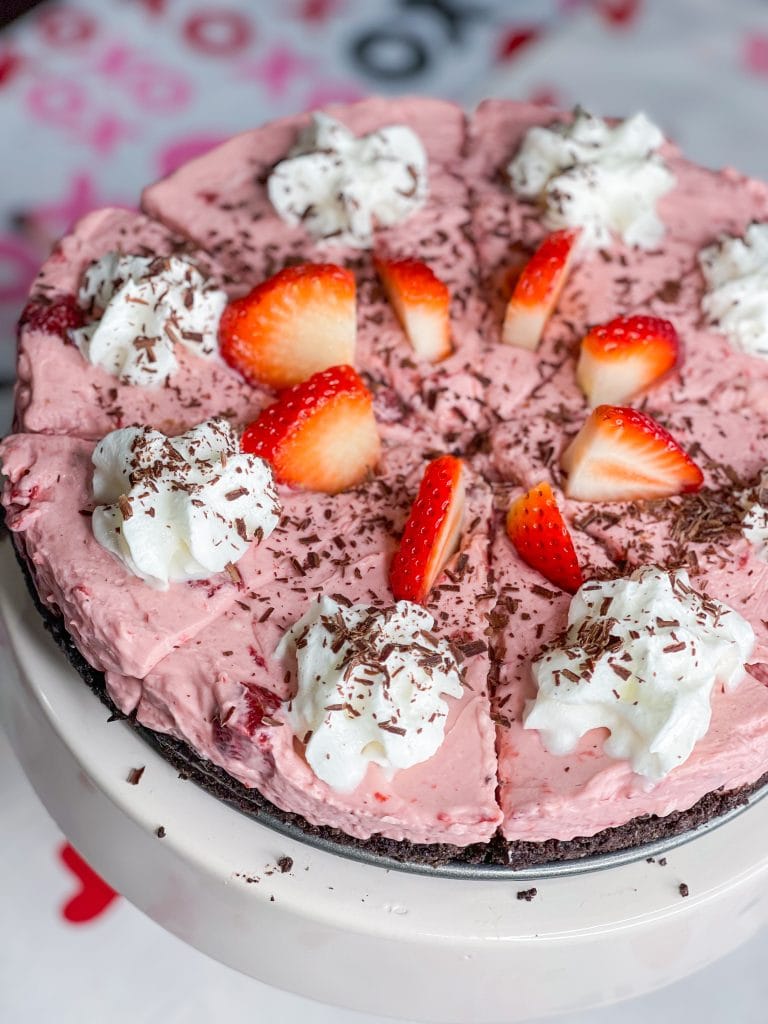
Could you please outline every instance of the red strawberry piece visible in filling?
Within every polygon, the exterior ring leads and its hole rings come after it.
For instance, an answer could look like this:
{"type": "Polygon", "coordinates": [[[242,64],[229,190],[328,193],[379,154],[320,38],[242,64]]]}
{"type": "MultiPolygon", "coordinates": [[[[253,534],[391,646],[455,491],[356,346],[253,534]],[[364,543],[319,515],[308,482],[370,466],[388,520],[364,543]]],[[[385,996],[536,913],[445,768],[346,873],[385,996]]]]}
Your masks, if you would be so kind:
{"type": "Polygon", "coordinates": [[[270,462],[278,481],[307,490],[336,493],[361,483],[373,470],[380,457],[380,442],[372,404],[372,397],[358,373],[351,366],[336,366],[315,374],[304,382],[282,391],[276,402],[266,408],[243,433],[242,450],[260,456],[270,462]]]}
{"type": "Polygon", "coordinates": [[[464,471],[462,460],[450,455],[443,455],[431,462],[424,472],[418,494],[412,506],[399,547],[392,560],[389,577],[392,593],[396,599],[424,603],[436,579],[459,544],[465,501],[464,471]]]}
{"type": "MultiPolygon", "coordinates": [[[[243,702],[241,706],[230,705],[225,711],[221,709],[214,714],[211,724],[214,743],[225,756],[241,760],[246,758],[252,745],[249,741],[263,726],[271,724],[268,720],[273,716],[280,706],[281,700],[276,694],[256,684],[243,681],[243,702]]],[[[263,737],[257,742],[263,742],[263,737]]]]}
{"type": "Polygon", "coordinates": [[[580,233],[579,229],[568,229],[555,232],[546,237],[517,278],[512,295],[507,306],[502,331],[502,339],[504,343],[533,350],[538,347],[546,324],[556,305],[570,270],[580,233]]]}
{"type": "Polygon", "coordinates": [[[264,718],[270,718],[278,709],[281,703],[280,698],[274,693],[256,684],[250,683],[243,683],[244,691],[244,699],[246,708],[245,729],[249,736],[253,736],[255,732],[264,722],[264,718]]]}
{"type": "Polygon", "coordinates": [[[670,321],[652,316],[636,315],[619,317],[606,324],[593,327],[582,341],[577,371],[577,379],[591,406],[626,402],[664,376],[677,364],[680,354],[680,346],[676,330],[670,321]]]}
{"type": "Polygon", "coordinates": [[[374,261],[378,273],[391,304],[416,355],[431,362],[436,362],[448,356],[452,352],[450,322],[450,294],[448,288],[425,263],[414,259],[388,260],[376,257],[374,261]]]}
{"type": "Polygon", "coordinates": [[[57,297],[31,299],[24,308],[19,321],[19,329],[27,327],[33,330],[37,330],[55,334],[63,339],[67,338],[69,330],[76,329],[82,326],[84,322],[84,314],[73,295],[62,295],[57,297]]]}
{"type": "Polygon", "coordinates": [[[583,576],[575,551],[571,536],[560,511],[550,485],[542,482],[514,501],[509,509],[506,520],[507,534],[524,562],[541,573],[550,582],[570,593],[575,593],[583,582],[583,576]]]}
{"type": "Polygon", "coordinates": [[[702,472],[669,432],[648,415],[628,407],[601,405],[591,413],[584,425],[563,454],[561,464],[568,476],[564,489],[567,497],[587,501],[612,501],[654,499],[699,490],[703,482],[702,472]]]}
{"type": "Polygon", "coordinates": [[[349,270],[332,264],[305,264],[284,269],[241,298],[230,302],[222,315],[219,328],[220,347],[223,358],[249,381],[279,390],[296,384],[329,367],[353,362],[356,342],[356,288],[354,276],[349,270]]]}

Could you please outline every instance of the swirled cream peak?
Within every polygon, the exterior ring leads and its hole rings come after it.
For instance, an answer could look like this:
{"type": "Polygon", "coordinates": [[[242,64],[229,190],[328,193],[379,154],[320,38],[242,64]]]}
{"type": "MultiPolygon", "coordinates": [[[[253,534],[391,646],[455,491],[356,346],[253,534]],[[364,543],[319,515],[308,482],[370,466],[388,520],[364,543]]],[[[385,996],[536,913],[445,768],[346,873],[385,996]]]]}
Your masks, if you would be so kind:
{"type": "Polygon", "coordinates": [[[90,320],[85,326],[70,332],[72,340],[87,360],[119,378],[122,383],[148,387],[161,387],[177,369],[176,346],[181,345],[201,357],[210,358],[218,352],[217,333],[219,320],[227,301],[226,293],[213,286],[190,260],[178,256],[152,257],[108,252],[89,266],[84,275],[77,300],[90,320]]]}
{"type": "Polygon", "coordinates": [[[391,125],[357,138],[339,121],[318,112],[285,159],[276,165],[267,182],[269,198],[280,217],[292,226],[302,224],[314,238],[362,248],[371,248],[376,227],[386,227],[401,222],[422,206],[428,192],[426,152],[418,136],[407,126],[391,125]]]}
{"type": "Polygon", "coordinates": [[[610,731],[603,748],[608,756],[629,761],[635,772],[655,782],[686,760],[708,728],[711,714],[710,696],[716,680],[731,689],[741,679],[755,640],[751,625],[732,609],[693,590],[685,571],[669,573],[652,566],[638,569],[630,577],[603,582],[591,581],[583,585],[571,601],[567,631],[562,641],[548,647],[532,665],[538,693],[526,706],[524,728],[538,730],[545,747],[556,756],[570,753],[588,730],[604,728],[610,731]]]}
{"type": "Polygon", "coordinates": [[[99,505],[93,512],[92,523],[95,539],[122,561],[129,571],[162,590],[172,582],[205,578],[233,567],[256,537],[261,542],[278,525],[279,509],[270,466],[257,456],[240,453],[237,439],[227,420],[211,419],[173,439],[149,427],[128,427],[111,432],[94,448],[93,494],[99,505]]]}
{"type": "Polygon", "coordinates": [[[582,227],[581,246],[604,247],[610,244],[612,235],[617,235],[628,245],[647,250],[656,247],[666,231],[656,211],[656,202],[675,185],[675,179],[656,151],[664,141],[661,131],[642,113],[613,125],[577,107],[571,123],[558,123],[549,127],[535,126],[528,131],[519,150],[507,168],[511,186],[518,196],[544,203],[544,223],[549,228],[582,227]]]}
{"type": "Polygon", "coordinates": [[[403,600],[384,610],[358,605],[346,607],[323,595],[286,634],[278,649],[278,656],[296,655],[298,689],[289,706],[288,718],[296,736],[305,742],[305,757],[316,775],[337,791],[352,791],[362,780],[371,762],[390,772],[410,767],[432,757],[443,742],[448,707],[442,696],[461,697],[462,681],[459,665],[448,643],[433,633],[434,618],[422,607],[403,600]]]}
{"type": "Polygon", "coordinates": [[[745,509],[745,514],[742,521],[742,533],[755,549],[758,558],[764,561],[768,561],[768,466],[762,472],[758,486],[742,494],[742,503],[745,509]]]}
{"type": "Polygon", "coordinates": [[[768,358],[768,223],[751,223],[743,238],[725,236],[699,253],[699,261],[708,290],[702,298],[702,309],[711,324],[716,325],[735,347],[749,354],[768,358]]]}

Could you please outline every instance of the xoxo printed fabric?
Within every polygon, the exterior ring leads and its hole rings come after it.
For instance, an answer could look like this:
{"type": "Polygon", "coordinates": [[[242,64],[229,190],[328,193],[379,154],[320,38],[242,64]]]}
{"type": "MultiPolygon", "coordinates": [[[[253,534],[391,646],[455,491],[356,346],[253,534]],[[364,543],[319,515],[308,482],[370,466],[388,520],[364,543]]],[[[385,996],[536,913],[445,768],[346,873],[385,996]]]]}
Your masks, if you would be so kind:
{"type": "Polygon", "coordinates": [[[0,215],[0,379],[7,385],[13,374],[13,328],[31,279],[56,238],[91,208],[108,204],[134,206],[141,187],[232,134],[270,119],[336,101],[349,103],[371,92],[394,93],[406,91],[448,96],[460,100],[515,43],[521,22],[527,39],[539,38],[571,5],[551,0],[532,0],[511,4],[498,0],[322,0],[130,0],[48,0],[0,33],[0,133],[13,143],[4,162],[0,215]]]}

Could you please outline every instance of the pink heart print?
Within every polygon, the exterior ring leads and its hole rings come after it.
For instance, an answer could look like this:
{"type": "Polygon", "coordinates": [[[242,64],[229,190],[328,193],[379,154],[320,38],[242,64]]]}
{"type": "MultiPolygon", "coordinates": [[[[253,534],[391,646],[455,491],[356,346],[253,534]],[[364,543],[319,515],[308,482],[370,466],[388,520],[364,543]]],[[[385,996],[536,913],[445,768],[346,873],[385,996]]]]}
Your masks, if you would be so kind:
{"type": "Polygon", "coordinates": [[[118,895],[82,858],[68,842],[59,847],[59,858],[79,883],[79,888],[61,908],[61,915],[69,924],[81,924],[89,922],[101,916],[118,895]]]}

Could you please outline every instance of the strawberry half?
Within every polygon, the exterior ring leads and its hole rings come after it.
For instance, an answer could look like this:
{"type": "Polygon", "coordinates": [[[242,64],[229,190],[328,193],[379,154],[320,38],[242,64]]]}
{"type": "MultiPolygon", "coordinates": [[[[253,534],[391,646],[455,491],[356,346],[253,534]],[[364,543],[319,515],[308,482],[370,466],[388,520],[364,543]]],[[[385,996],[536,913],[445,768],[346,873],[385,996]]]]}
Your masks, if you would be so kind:
{"type": "Polygon", "coordinates": [[[244,297],[229,303],[222,315],[219,328],[220,347],[223,358],[249,381],[280,389],[299,383],[315,373],[333,366],[352,363],[354,359],[356,334],[355,278],[351,271],[332,264],[305,264],[286,268],[256,287],[244,297]]]}
{"type": "Polygon", "coordinates": [[[424,472],[417,496],[412,506],[399,547],[393,558],[388,579],[395,599],[424,603],[437,577],[458,546],[460,536],[465,500],[464,472],[462,461],[454,456],[443,455],[431,462],[424,472]]]}
{"type": "Polygon", "coordinates": [[[680,346],[676,330],[670,321],[652,316],[637,315],[619,317],[606,324],[592,328],[582,341],[577,371],[577,379],[592,407],[606,403],[612,404],[625,402],[649,386],[673,368],[679,360],[680,346]]]}
{"type": "Polygon", "coordinates": [[[362,482],[374,468],[380,456],[380,442],[372,405],[372,396],[355,370],[349,366],[336,366],[317,373],[305,381],[282,391],[276,402],[264,409],[257,419],[244,430],[241,444],[242,450],[262,457],[272,465],[276,478],[281,482],[307,490],[336,493],[362,482]]]}
{"type": "Polygon", "coordinates": [[[570,593],[575,593],[583,582],[583,576],[575,551],[572,539],[558,506],[550,485],[542,482],[514,501],[508,511],[506,522],[507,533],[523,561],[538,571],[550,582],[570,593]]]}
{"type": "Polygon", "coordinates": [[[502,342],[534,351],[538,347],[545,325],[554,309],[571,267],[576,246],[580,233],[579,229],[564,229],[548,235],[522,270],[517,280],[506,310],[502,331],[502,342]]]}
{"type": "Polygon", "coordinates": [[[626,407],[602,405],[594,410],[562,456],[561,463],[568,476],[565,492],[569,498],[590,501],[612,501],[661,498],[700,489],[704,480],[701,470],[668,432],[653,419],[640,411],[626,407]]]}
{"type": "Polygon", "coordinates": [[[448,356],[452,352],[450,330],[450,294],[447,287],[425,263],[412,259],[392,261],[376,257],[374,263],[390,302],[416,354],[420,357],[431,362],[436,362],[448,356]]]}

